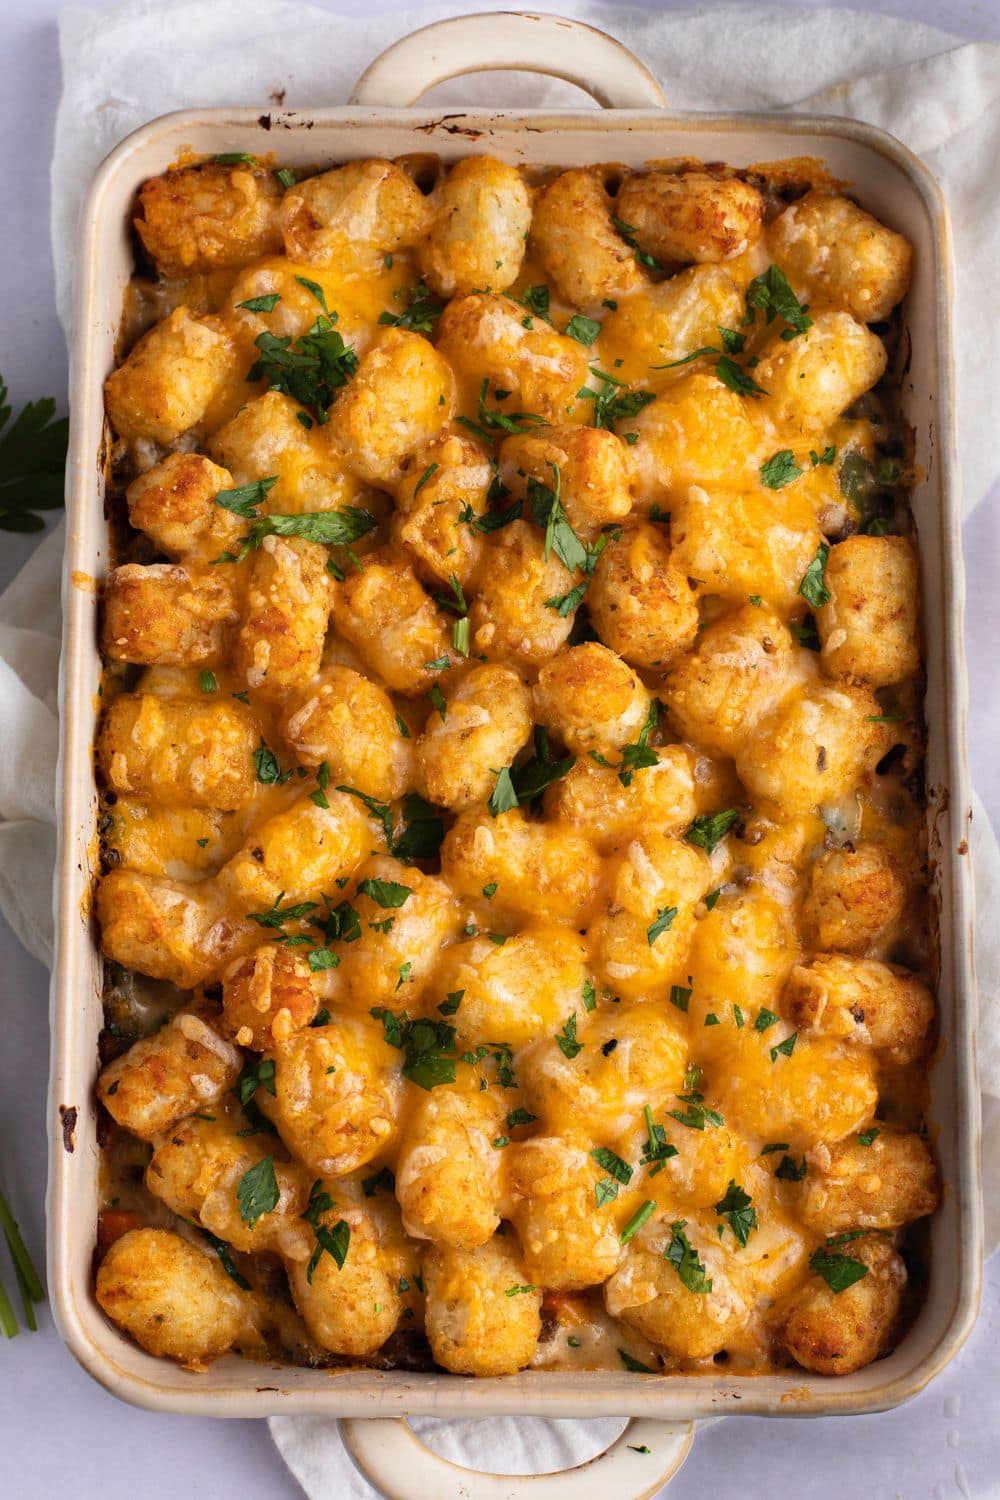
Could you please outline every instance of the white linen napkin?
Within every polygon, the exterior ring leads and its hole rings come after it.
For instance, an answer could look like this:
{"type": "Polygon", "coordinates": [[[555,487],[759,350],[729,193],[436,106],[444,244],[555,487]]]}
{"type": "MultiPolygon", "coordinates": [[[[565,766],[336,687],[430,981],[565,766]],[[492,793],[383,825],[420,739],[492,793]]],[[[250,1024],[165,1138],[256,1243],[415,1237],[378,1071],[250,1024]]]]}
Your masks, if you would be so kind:
{"type": "MultiPolygon", "coordinates": [[[[968,514],[996,476],[996,449],[979,435],[992,430],[988,340],[982,337],[983,313],[1000,302],[1000,198],[993,189],[1000,146],[1000,46],[959,43],[941,31],[877,15],[784,8],[707,8],[692,12],[562,2],[532,7],[580,17],[622,39],[661,77],[671,104],[679,108],[799,108],[865,119],[890,130],[926,160],[948,193],[955,237],[959,451],[968,514]]],[[[60,20],[64,80],[52,170],[52,228],[58,308],[67,329],[71,315],[73,249],[80,200],[99,161],[130,129],[166,111],[201,104],[262,103],[278,89],[289,107],[343,101],[366,64],[396,37],[459,9],[456,5],[385,14],[386,0],[371,0],[365,20],[289,0],[135,0],[116,11],[65,10],[60,20]]],[[[51,889],[59,607],[62,527],[45,539],[0,602],[0,910],[36,957],[51,961],[51,889]]],[[[569,1466],[612,1439],[620,1423],[502,1419],[413,1425],[436,1430],[434,1446],[453,1461],[484,1469],[526,1472],[569,1466]]],[[[334,1421],[321,1418],[274,1418],[270,1428],[286,1461],[312,1500],[373,1500],[374,1492],[347,1460],[334,1421]]],[[[1000,927],[992,918],[1000,898],[1000,855],[985,812],[977,801],[971,843],[981,913],[976,935],[978,973],[991,977],[1000,970],[1000,927]]],[[[560,83],[507,74],[472,77],[444,86],[434,97],[448,103],[575,105],[578,92],[560,83]]],[[[980,1065],[984,1095],[986,1165],[1000,1166],[1000,997],[981,995],[980,1065]]],[[[1000,1242],[1000,1172],[987,1170],[987,1245],[1000,1242]]],[[[464,0],[462,10],[494,9],[499,0],[464,0]]]]}

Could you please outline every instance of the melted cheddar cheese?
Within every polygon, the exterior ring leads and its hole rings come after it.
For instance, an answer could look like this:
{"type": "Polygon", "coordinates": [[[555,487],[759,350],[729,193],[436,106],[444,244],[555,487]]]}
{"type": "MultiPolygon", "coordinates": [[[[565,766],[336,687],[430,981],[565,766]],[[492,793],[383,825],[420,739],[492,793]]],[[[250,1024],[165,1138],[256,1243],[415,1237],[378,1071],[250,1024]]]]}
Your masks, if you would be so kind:
{"type": "Polygon", "coordinates": [[[106,402],[114,437],[117,565],[104,584],[102,646],[108,665],[98,743],[104,865],[95,901],[108,977],[98,1096],[107,1114],[97,1300],[145,1348],[196,1369],[234,1347],[250,1358],[419,1365],[484,1376],[533,1367],[753,1374],[793,1362],[820,1373],[850,1372],[893,1347],[908,1308],[901,1238],[938,1200],[935,1168],[921,1131],[922,1083],[936,1020],[928,973],[917,567],[907,510],[907,439],[886,404],[893,313],[909,286],[910,247],[804,163],[739,173],[687,163],[625,174],[596,167],[537,175],[480,155],[417,183],[427,163],[359,161],[297,179],[246,160],[187,166],[144,184],[135,222],[143,253],[106,402]]]}

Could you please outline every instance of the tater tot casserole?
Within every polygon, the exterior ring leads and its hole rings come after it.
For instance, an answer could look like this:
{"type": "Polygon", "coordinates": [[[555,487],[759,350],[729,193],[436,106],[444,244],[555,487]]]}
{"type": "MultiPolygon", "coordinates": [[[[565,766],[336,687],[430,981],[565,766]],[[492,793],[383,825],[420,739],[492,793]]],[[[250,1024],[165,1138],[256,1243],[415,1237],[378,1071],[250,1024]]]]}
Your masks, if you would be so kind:
{"type": "Polygon", "coordinates": [[[926,1224],[942,1191],[924,1122],[926,1073],[936,1034],[925,806],[919,570],[907,495],[918,475],[894,397],[906,355],[899,310],[911,277],[912,247],[808,157],[736,170],[690,160],[535,171],[479,155],[355,161],[305,172],[238,153],[181,163],[141,186],[134,213],[136,267],[107,401],[113,566],[102,590],[101,867],[93,904],[105,963],[96,1295],[103,1312],[145,1349],[197,1372],[232,1349],[252,1360],[495,1376],[532,1368],[746,1376],[784,1369],[847,1375],[891,1351],[914,1316],[926,1279],[926,1224]]]}

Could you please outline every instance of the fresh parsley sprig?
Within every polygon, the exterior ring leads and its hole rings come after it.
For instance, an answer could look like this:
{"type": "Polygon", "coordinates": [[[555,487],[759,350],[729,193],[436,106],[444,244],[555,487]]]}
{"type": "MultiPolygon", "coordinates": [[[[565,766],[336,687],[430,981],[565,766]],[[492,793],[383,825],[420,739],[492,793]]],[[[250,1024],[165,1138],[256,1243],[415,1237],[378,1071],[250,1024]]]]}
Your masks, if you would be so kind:
{"type": "Polygon", "coordinates": [[[63,486],[68,434],[68,418],[54,419],[55,399],[48,397],[27,403],[10,426],[12,408],[8,401],[8,388],[0,375],[0,529],[23,533],[44,530],[44,520],[33,512],[61,508],[64,502],[63,486]]]}

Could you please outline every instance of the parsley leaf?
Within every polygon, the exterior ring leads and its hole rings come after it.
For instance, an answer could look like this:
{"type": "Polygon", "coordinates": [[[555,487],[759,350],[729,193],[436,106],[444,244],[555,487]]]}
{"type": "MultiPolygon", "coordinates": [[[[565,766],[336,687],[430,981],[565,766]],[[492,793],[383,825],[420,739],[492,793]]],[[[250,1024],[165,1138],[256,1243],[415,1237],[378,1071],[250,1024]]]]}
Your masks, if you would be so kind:
{"type": "Polygon", "coordinates": [[[778,1023],[779,1017],[766,1007],[762,1007],[756,1018],[754,1025],[754,1030],[759,1033],[765,1032],[778,1023]]]}
{"type": "Polygon", "coordinates": [[[512,1129],[536,1122],[537,1117],[525,1108],[519,1107],[508,1113],[506,1117],[506,1124],[508,1129],[512,1129]]]}
{"type": "Polygon", "coordinates": [[[282,298],[280,293],[270,293],[251,298],[236,305],[237,309],[243,309],[257,313],[270,313],[282,298]]]}
{"type": "Polygon", "coordinates": [[[641,1164],[649,1166],[649,1177],[662,1171],[666,1161],[678,1155],[678,1149],[668,1141],[664,1127],[654,1122],[651,1107],[647,1104],[644,1108],[644,1115],[647,1131],[647,1139],[640,1160],[641,1164]]]}
{"type": "Polygon", "coordinates": [[[660,703],[654,698],[650,704],[646,720],[636,742],[623,747],[622,756],[618,771],[618,779],[623,786],[627,787],[631,785],[635,770],[652,767],[660,763],[656,751],[649,746],[648,741],[651,734],[658,726],[660,703]]]}
{"type": "Polygon", "coordinates": [[[366,1197],[373,1197],[381,1188],[391,1193],[395,1191],[395,1176],[389,1167],[383,1166],[377,1173],[362,1180],[362,1188],[366,1197]]]}
{"type": "Polygon", "coordinates": [[[378,879],[366,878],[358,885],[358,893],[367,895],[382,908],[395,909],[402,907],[413,892],[411,888],[396,882],[378,879]]]}
{"type": "Polygon", "coordinates": [[[308,1204],[302,1216],[312,1225],[317,1243],[307,1266],[307,1283],[312,1283],[314,1273],[324,1253],[329,1254],[341,1271],[347,1257],[350,1241],[350,1227],[342,1218],[331,1229],[321,1222],[321,1215],[330,1211],[335,1205],[329,1194],[322,1190],[320,1181],[316,1181],[312,1187],[308,1204]]]}
{"type": "Polygon", "coordinates": [[[596,367],[590,367],[590,373],[603,383],[600,389],[596,391],[584,386],[577,393],[578,399],[588,399],[594,402],[593,420],[591,425],[613,431],[616,422],[634,417],[656,399],[654,392],[643,390],[623,390],[623,382],[596,367]]]}
{"type": "Polygon", "coordinates": [[[815,556],[808,566],[799,585],[798,592],[814,610],[830,601],[832,596],[825,582],[825,571],[830,549],[826,543],[821,543],[815,556]]]}
{"type": "Polygon", "coordinates": [[[565,1057],[570,1060],[576,1057],[583,1045],[577,1039],[577,1015],[574,1011],[566,1020],[563,1031],[556,1034],[556,1040],[565,1057]]]}
{"type": "Polygon", "coordinates": [[[873,1127],[859,1133],[857,1138],[860,1145],[864,1147],[870,1147],[881,1132],[878,1128],[873,1127]]]}
{"type": "Polygon", "coordinates": [[[765,314],[765,324],[770,324],[776,316],[781,317],[789,327],[784,331],[792,336],[805,332],[813,324],[806,307],[799,302],[785,276],[773,263],[766,271],[751,281],[746,291],[746,313],[743,320],[744,326],[754,321],[756,309],[760,308],[765,314]]]}
{"type": "Polygon", "coordinates": [[[272,907],[267,911],[248,914],[248,919],[254,921],[260,926],[281,932],[287,922],[304,920],[311,911],[315,910],[317,903],[309,901],[290,904],[282,909],[281,903],[285,892],[280,892],[272,907]]]}
{"type": "Polygon", "coordinates": [[[759,384],[727,355],[721,355],[715,368],[719,380],[729,389],[738,394],[745,395],[768,394],[759,384]]]}
{"type": "Polygon", "coordinates": [[[293,773],[290,769],[282,772],[276,757],[262,738],[258,749],[253,752],[253,759],[258,782],[267,785],[282,785],[290,779],[293,773]]]}
{"type": "Polygon", "coordinates": [[[376,1007],[371,1010],[372,1017],[382,1020],[386,1042],[406,1053],[402,1069],[403,1076],[428,1091],[439,1085],[456,1082],[455,1028],[447,1022],[423,1019],[411,1019],[404,1010],[398,1015],[383,1007],[376,1007]]]}
{"type": "Polygon", "coordinates": [[[727,1220],[740,1246],[745,1247],[751,1232],[758,1227],[758,1220],[749,1195],[730,1178],[726,1192],[715,1206],[715,1212],[727,1220]]]}
{"type": "Polygon", "coordinates": [[[807,1174],[807,1165],[805,1157],[797,1165],[792,1157],[786,1154],[782,1158],[774,1175],[779,1180],[795,1182],[801,1181],[807,1174]]]}
{"type": "Polygon", "coordinates": [[[434,325],[443,312],[443,305],[435,301],[423,280],[407,291],[407,309],[403,314],[397,315],[387,310],[381,313],[378,320],[381,325],[395,326],[426,334],[433,331],[434,325]]]}
{"type": "Polygon", "coordinates": [[[230,490],[219,490],[214,498],[214,503],[245,519],[255,519],[257,515],[257,508],[277,482],[277,476],[268,476],[230,490]]]}
{"type": "Polygon", "coordinates": [[[662,933],[669,930],[678,912],[677,907],[666,907],[657,910],[656,919],[647,929],[647,943],[651,947],[662,933]]]}
{"type": "Polygon", "coordinates": [[[590,1151],[591,1157],[618,1182],[624,1185],[628,1185],[632,1178],[634,1169],[619,1156],[608,1148],[604,1147],[597,1147],[590,1151]]]}
{"type": "Polygon", "coordinates": [[[237,1198],[241,1219],[253,1230],[261,1217],[275,1208],[279,1202],[280,1194],[275,1173],[273,1157],[267,1156],[247,1170],[240,1179],[237,1188],[237,1198]]]}
{"type": "Polygon", "coordinates": [[[544,425],[544,418],[536,414],[520,412],[508,413],[486,407],[485,402],[489,384],[488,377],[484,377],[480,386],[476,420],[459,415],[455,420],[489,445],[494,441],[496,432],[521,433],[533,426],[544,425]]]}
{"type": "Polygon", "coordinates": [[[868,1266],[854,1258],[821,1246],[812,1255],[809,1262],[810,1268],[823,1279],[831,1290],[838,1295],[868,1275],[868,1266]]]}
{"type": "Polygon", "coordinates": [[[200,1234],[215,1252],[226,1274],[242,1289],[248,1291],[252,1289],[249,1282],[238,1270],[232,1258],[232,1253],[230,1245],[217,1237],[204,1227],[198,1226],[200,1234]]]}
{"type": "Polygon", "coordinates": [[[706,1275],[705,1268],[684,1232],[687,1221],[682,1220],[671,1223],[671,1241],[664,1254],[664,1258],[675,1268],[682,1283],[689,1292],[706,1294],[712,1291],[712,1279],[706,1275]]]}
{"type": "Polygon", "coordinates": [[[815,619],[812,614],[806,614],[801,622],[790,622],[789,628],[794,638],[803,648],[818,652],[821,648],[815,619]]]}
{"type": "Polygon", "coordinates": [[[575,314],[570,319],[563,331],[565,335],[588,347],[592,346],[601,331],[601,325],[599,321],[584,316],[580,314],[575,314]]]}
{"type": "Polygon", "coordinates": [[[687,842],[697,847],[705,849],[707,853],[711,854],[735,823],[739,821],[740,814],[737,810],[728,809],[715,814],[702,814],[693,821],[684,836],[687,842]]]}
{"type": "Polygon", "coordinates": [[[655,270],[663,270],[662,264],[654,257],[640,248],[636,239],[636,227],[626,223],[616,216],[611,215],[612,223],[625,242],[634,250],[636,260],[642,265],[655,270]]]}
{"type": "Polygon", "coordinates": [[[334,327],[338,315],[325,313],[318,317],[309,330],[293,341],[290,336],[279,338],[269,332],[263,332],[254,340],[259,356],[246,377],[250,381],[264,380],[269,390],[278,390],[296,400],[321,425],[329,420],[327,408],[331,405],[338,390],[348,383],[358,369],[358,357],[334,327]]]}
{"type": "Polygon", "coordinates": [[[669,997],[670,1003],[683,1012],[687,1013],[691,996],[693,992],[692,988],[672,984],[669,997]]]}
{"type": "Polygon", "coordinates": [[[631,1355],[624,1349],[619,1347],[617,1351],[625,1369],[631,1372],[636,1373],[654,1374],[657,1372],[653,1368],[649,1367],[631,1355]]]}
{"type": "Polygon", "coordinates": [[[275,1082],[275,1061],[271,1059],[259,1059],[255,1062],[246,1064],[243,1069],[237,1082],[236,1090],[241,1106],[245,1107],[253,1098],[259,1088],[263,1088],[274,1097],[276,1093],[275,1082]]]}
{"type": "Polygon", "coordinates": [[[776,1061],[779,1054],[790,1058],[794,1050],[795,1044],[797,1037],[797,1033],[793,1032],[780,1043],[773,1046],[770,1050],[770,1059],[773,1065],[776,1061]]]}
{"type": "Polygon", "coordinates": [[[547,285],[541,284],[525,288],[521,298],[522,305],[528,308],[531,313],[547,321],[549,320],[550,291],[547,285]]]}
{"type": "Polygon", "coordinates": [[[801,475],[803,471],[795,462],[792,449],[784,449],[775,453],[760,467],[761,482],[767,487],[776,490],[783,488],[801,475]]]}

